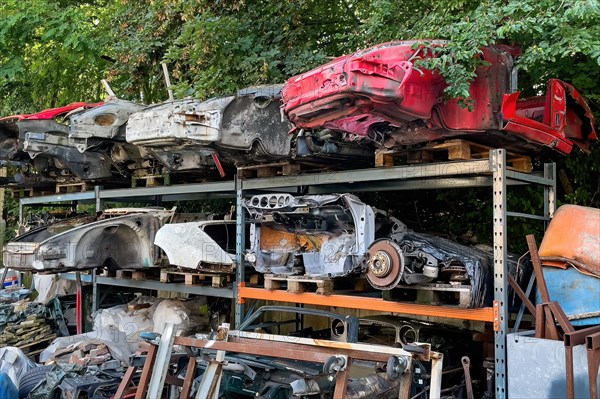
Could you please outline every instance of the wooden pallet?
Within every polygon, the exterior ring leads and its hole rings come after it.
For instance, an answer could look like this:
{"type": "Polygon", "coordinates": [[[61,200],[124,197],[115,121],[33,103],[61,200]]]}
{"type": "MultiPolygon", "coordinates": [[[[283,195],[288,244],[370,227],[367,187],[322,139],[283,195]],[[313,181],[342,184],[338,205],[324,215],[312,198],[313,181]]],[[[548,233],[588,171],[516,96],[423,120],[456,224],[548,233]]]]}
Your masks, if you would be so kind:
{"type": "MultiPolygon", "coordinates": [[[[409,164],[434,162],[448,160],[448,161],[485,159],[489,159],[489,151],[494,148],[460,139],[454,139],[439,143],[431,143],[416,150],[386,151],[380,151],[376,153],[375,162],[375,167],[385,167],[394,166],[395,160],[400,157],[405,157],[409,164]]],[[[529,173],[533,170],[532,159],[528,156],[507,152],[507,163],[509,167],[520,172],[529,173]]]]}
{"type": "Polygon", "coordinates": [[[77,182],[79,183],[74,183],[56,184],[56,188],[55,192],[56,194],[67,193],[71,193],[84,192],[92,189],[92,186],[85,182],[77,182]]]}
{"type": "Polygon", "coordinates": [[[39,191],[32,188],[28,188],[26,189],[11,189],[12,197],[15,199],[28,198],[32,197],[36,197],[55,194],[51,191],[39,191]]]}
{"type": "MultiPolygon", "coordinates": [[[[130,270],[126,270],[122,269],[116,270],[115,274],[114,276],[121,279],[127,279],[139,281],[142,280],[156,280],[157,274],[155,269],[149,268],[151,269],[130,270]]],[[[111,277],[112,272],[106,271],[107,276],[111,277]]]]}
{"type": "Polygon", "coordinates": [[[288,162],[273,162],[275,163],[270,163],[255,165],[241,166],[237,168],[237,172],[238,176],[245,178],[282,176],[295,175],[300,174],[302,165],[288,162]]]}
{"type": "Polygon", "coordinates": [[[384,299],[396,301],[404,299],[406,300],[408,296],[417,303],[433,305],[452,305],[464,308],[470,307],[471,299],[471,286],[462,284],[453,284],[432,283],[428,284],[424,284],[406,285],[398,286],[391,291],[385,291],[384,299]]]}
{"type": "Polygon", "coordinates": [[[231,282],[231,275],[227,274],[211,273],[204,273],[192,272],[177,270],[161,270],[160,277],[160,282],[167,283],[178,282],[183,278],[185,285],[201,285],[210,281],[212,287],[219,288],[224,287],[231,282]]]}
{"type": "Polygon", "coordinates": [[[279,276],[270,274],[264,275],[264,288],[268,290],[279,290],[283,289],[283,284],[286,283],[286,290],[291,293],[301,293],[312,290],[312,285],[316,285],[316,294],[329,295],[333,293],[334,284],[332,279],[326,278],[313,278],[301,276],[279,276]]]}
{"type": "Polygon", "coordinates": [[[166,173],[167,174],[157,175],[135,176],[131,177],[131,184],[132,188],[141,187],[170,186],[170,174],[166,173]]]}

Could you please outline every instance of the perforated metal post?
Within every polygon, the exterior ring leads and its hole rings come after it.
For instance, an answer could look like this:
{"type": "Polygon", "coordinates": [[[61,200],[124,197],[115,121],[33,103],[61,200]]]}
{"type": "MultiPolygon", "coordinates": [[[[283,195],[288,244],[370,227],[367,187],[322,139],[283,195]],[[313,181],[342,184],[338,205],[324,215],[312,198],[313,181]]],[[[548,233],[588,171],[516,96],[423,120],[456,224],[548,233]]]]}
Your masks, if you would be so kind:
{"type": "Polygon", "coordinates": [[[545,163],[544,166],[544,178],[551,179],[553,182],[552,186],[544,185],[544,217],[547,218],[546,227],[549,220],[553,218],[556,206],[556,163],[545,163]]]}
{"type": "MultiPolygon", "coordinates": [[[[92,309],[94,312],[98,310],[100,305],[99,293],[97,281],[97,276],[96,271],[94,268],[91,272],[92,288],[92,309]]],[[[94,186],[95,206],[96,215],[103,210],[103,202],[100,196],[100,190],[103,188],[100,186],[94,186]]]]}
{"type": "Polygon", "coordinates": [[[239,303],[238,284],[245,281],[244,259],[245,241],[245,215],[243,207],[243,196],[242,179],[236,175],[236,278],[234,284],[235,329],[239,326],[243,319],[244,315],[244,304],[239,303]]]}
{"type": "Polygon", "coordinates": [[[494,326],[495,346],[495,373],[496,399],[507,398],[506,334],[508,330],[507,293],[507,268],[506,263],[507,253],[506,190],[506,150],[499,149],[491,151],[490,158],[492,163],[493,177],[493,220],[494,296],[495,317],[494,326]]]}

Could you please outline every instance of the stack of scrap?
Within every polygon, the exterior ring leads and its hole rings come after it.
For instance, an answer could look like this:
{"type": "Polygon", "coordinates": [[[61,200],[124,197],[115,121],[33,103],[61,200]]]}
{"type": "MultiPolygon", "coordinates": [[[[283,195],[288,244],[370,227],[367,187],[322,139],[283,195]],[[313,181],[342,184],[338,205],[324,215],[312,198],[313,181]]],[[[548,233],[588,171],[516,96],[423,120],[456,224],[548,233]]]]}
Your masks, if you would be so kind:
{"type": "Polygon", "coordinates": [[[26,301],[21,301],[11,304],[0,304],[0,347],[12,346],[20,348],[26,353],[31,353],[32,347],[37,344],[49,341],[57,337],[50,326],[46,322],[46,315],[47,309],[43,305],[26,301]]]}
{"type": "Polygon", "coordinates": [[[54,355],[54,360],[59,363],[68,363],[83,366],[103,364],[113,359],[109,349],[104,343],[92,343],[88,341],[82,341],[77,343],[56,351],[54,355]]]}
{"type": "Polygon", "coordinates": [[[24,320],[6,325],[2,333],[0,333],[0,347],[12,346],[21,348],[39,342],[47,341],[56,337],[50,326],[46,324],[44,319],[37,315],[30,315],[24,320]]]}

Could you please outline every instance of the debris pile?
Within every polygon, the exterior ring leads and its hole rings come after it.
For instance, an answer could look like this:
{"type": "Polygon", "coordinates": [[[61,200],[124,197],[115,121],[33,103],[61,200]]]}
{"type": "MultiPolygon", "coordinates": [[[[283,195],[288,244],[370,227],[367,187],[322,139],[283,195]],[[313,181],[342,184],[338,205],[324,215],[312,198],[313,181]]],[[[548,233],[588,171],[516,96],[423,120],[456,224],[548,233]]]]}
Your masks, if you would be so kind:
{"type": "Polygon", "coordinates": [[[58,350],[54,355],[54,360],[59,363],[68,363],[82,366],[93,365],[99,365],[107,362],[113,359],[109,349],[104,343],[96,344],[83,341],[58,350]]]}
{"type": "Polygon", "coordinates": [[[46,307],[40,304],[23,301],[10,304],[0,304],[0,348],[9,346],[21,348],[27,354],[32,355],[38,352],[36,346],[56,338],[56,335],[50,325],[46,323],[46,315],[47,311],[46,307]]]}

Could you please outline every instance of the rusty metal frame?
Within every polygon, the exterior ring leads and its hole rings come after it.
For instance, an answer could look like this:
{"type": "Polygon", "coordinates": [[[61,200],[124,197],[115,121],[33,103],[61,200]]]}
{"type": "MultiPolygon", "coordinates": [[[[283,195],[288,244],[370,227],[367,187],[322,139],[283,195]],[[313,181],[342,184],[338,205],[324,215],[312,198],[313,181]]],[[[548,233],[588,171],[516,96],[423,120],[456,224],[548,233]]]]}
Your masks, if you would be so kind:
{"type": "Polygon", "coordinates": [[[588,371],[588,375],[590,391],[590,399],[598,399],[599,393],[597,379],[600,367],[600,332],[596,332],[589,335],[585,338],[586,342],[587,353],[588,371]]]}
{"type": "MultiPolygon", "coordinates": [[[[223,361],[225,352],[231,352],[320,363],[324,364],[334,356],[341,356],[347,364],[335,375],[334,399],[344,399],[352,360],[363,360],[386,363],[393,356],[406,359],[407,371],[397,377],[401,379],[400,385],[399,399],[409,398],[412,379],[412,360],[431,361],[432,366],[429,399],[440,398],[443,354],[432,351],[429,344],[414,344],[412,351],[388,346],[341,342],[237,331],[229,331],[226,338],[221,336],[216,339],[184,337],[174,337],[169,341],[173,345],[217,351],[217,356],[214,361],[216,365],[223,361]]],[[[152,344],[143,350],[148,350],[139,384],[136,388],[136,399],[144,399],[152,377],[157,378],[163,375],[156,367],[167,368],[164,363],[172,358],[168,356],[161,362],[156,353],[163,347],[161,338],[161,345],[152,344]]],[[[196,365],[196,358],[190,356],[185,379],[173,378],[167,375],[166,383],[182,387],[182,399],[189,399],[192,382],[196,376],[192,371],[196,365]]],[[[129,387],[133,374],[138,370],[130,366],[119,388],[116,399],[135,389],[129,387]]],[[[212,380],[205,383],[216,387],[222,371],[222,367],[216,367],[212,380]]],[[[219,393],[213,390],[213,395],[219,393]]]]}
{"type": "MultiPolygon", "coordinates": [[[[431,351],[429,345],[425,344],[424,352],[415,354],[403,349],[377,345],[342,343],[334,341],[322,340],[236,331],[229,331],[228,341],[209,340],[186,337],[176,337],[173,344],[178,345],[222,351],[240,353],[321,363],[325,363],[331,356],[340,355],[345,356],[348,362],[346,370],[337,373],[334,395],[334,399],[343,399],[346,391],[348,369],[353,359],[386,362],[392,356],[400,356],[432,362],[432,372],[430,394],[430,398],[438,398],[441,387],[442,354],[431,351]]],[[[411,386],[412,372],[403,375],[399,397],[403,399],[407,397],[411,386]]]]}

